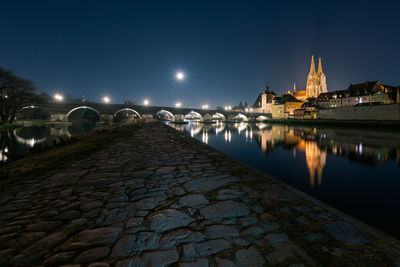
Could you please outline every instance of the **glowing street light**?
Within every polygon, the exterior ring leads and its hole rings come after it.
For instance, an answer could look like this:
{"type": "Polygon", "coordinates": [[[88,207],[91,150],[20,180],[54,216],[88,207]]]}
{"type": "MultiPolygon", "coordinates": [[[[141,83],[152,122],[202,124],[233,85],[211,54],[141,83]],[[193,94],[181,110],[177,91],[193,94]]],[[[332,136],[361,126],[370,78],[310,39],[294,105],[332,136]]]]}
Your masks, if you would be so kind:
{"type": "Polygon", "coordinates": [[[179,81],[183,81],[185,79],[185,75],[182,71],[178,71],[175,75],[175,78],[179,81]]]}
{"type": "Polygon", "coordinates": [[[176,108],[180,108],[182,105],[182,103],[181,102],[177,102],[175,105],[176,108]]]}
{"type": "Polygon", "coordinates": [[[150,100],[146,99],[143,101],[143,104],[144,106],[148,106],[150,102],[148,101],[150,100]]]}
{"type": "Polygon", "coordinates": [[[202,106],[202,109],[208,109],[209,108],[208,104],[206,104],[202,106]]]}
{"type": "Polygon", "coordinates": [[[103,98],[103,102],[107,104],[110,103],[111,99],[107,96],[104,96],[103,98]]]}
{"type": "Polygon", "coordinates": [[[60,94],[58,94],[58,93],[54,95],[54,99],[59,102],[61,102],[62,101],[64,97],[60,94]]]}
{"type": "Polygon", "coordinates": [[[231,110],[233,108],[230,106],[225,106],[225,110],[231,110]]]}

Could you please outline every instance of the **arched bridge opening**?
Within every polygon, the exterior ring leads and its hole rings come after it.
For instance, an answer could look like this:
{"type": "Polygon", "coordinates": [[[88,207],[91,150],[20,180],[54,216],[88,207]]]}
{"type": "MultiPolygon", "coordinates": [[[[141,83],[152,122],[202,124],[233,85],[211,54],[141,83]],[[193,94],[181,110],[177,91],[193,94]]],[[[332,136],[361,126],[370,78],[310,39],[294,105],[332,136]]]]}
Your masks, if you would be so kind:
{"type": "Polygon", "coordinates": [[[211,119],[215,121],[226,121],[226,119],[225,115],[222,114],[217,112],[218,113],[216,113],[213,115],[212,115],[211,119]]]}
{"type": "Polygon", "coordinates": [[[193,111],[191,111],[187,114],[185,115],[184,119],[187,121],[203,121],[203,116],[199,113],[192,110],[193,111]]]}
{"type": "Polygon", "coordinates": [[[26,106],[21,109],[17,112],[16,116],[18,120],[28,120],[39,119],[43,119],[44,117],[42,113],[42,109],[40,107],[31,105],[32,106],[26,106]]]}
{"type": "Polygon", "coordinates": [[[96,123],[100,121],[100,114],[96,109],[86,106],[82,106],[74,108],[68,112],[67,116],[67,120],[68,122],[79,123],[96,123]]]}
{"type": "Polygon", "coordinates": [[[136,111],[132,109],[128,108],[124,108],[124,109],[119,110],[114,114],[113,118],[113,122],[119,123],[124,122],[135,121],[133,120],[137,119],[141,118],[141,115],[136,111]]]}
{"type": "Polygon", "coordinates": [[[248,120],[247,116],[244,115],[240,113],[239,114],[235,116],[235,120],[241,122],[247,122],[248,120]]]}
{"type": "Polygon", "coordinates": [[[156,113],[156,118],[163,121],[174,121],[174,115],[169,111],[165,110],[161,110],[156,113]]]}

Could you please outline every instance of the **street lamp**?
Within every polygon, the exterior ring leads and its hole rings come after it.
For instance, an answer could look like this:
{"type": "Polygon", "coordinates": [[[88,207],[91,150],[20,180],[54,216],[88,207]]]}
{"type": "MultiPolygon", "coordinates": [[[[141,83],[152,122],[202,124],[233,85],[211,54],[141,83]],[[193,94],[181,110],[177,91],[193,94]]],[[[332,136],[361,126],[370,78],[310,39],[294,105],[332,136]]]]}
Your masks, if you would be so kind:
{"type": "Polygon", "coordinates": [[[202,106],[202,109],[208,109],[209,108],[208,104],[206,104],[202,106]]]}
{"type": "Polygon", "coordinates": [[[181,102],[177,102],[175,105],[176,108],[180,108],[182,105],[182,103],[181,102]]]}
{"type": "Polygon", "coordinates": [[[144,106],[148,106],[150,102],[148,101],[150,100],[146,99],[143,101],[143,104],[144,106]]]}
{"type": "Polygon", "coordinates": [[[61,102],[62,101],[64,97],[60,94],[56,93],[54,96],[54,99],[59,102],[61,102]]]}
{"type": "Polygon", "coordinates": [[[110,103],[111,99],[107,96],[104,96],[103,98],[103,102],[107,104],[110,103]]]}
{"type": "Polygon", "coordinates": [[[225,106],[225,110],[231,110],[233,108],[230,106],[225,106]]]}

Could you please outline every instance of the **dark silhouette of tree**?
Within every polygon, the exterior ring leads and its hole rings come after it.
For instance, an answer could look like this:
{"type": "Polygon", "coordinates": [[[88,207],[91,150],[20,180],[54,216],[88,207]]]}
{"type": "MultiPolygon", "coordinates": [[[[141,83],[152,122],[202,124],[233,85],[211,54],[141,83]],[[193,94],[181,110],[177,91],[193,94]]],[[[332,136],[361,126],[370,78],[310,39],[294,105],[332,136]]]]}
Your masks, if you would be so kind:
{"type": "Polygon", "coordinates": [[[8,123],[12,123],[15,119],[16,113],[22,109],[23,107],[31,105],[38,101],[37,97],[34,93],[36,88],[30,80],[18,77],[11,72],[0,67],[0,124],[8,123]]]}

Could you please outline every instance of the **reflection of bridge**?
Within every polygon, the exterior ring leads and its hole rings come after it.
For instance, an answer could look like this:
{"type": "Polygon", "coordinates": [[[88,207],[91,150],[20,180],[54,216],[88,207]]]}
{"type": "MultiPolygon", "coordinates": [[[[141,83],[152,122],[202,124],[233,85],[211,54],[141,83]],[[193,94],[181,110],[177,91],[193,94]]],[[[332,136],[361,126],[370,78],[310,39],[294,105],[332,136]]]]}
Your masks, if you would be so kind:
{"type": "Polygon", "coordinates": [[[237,121],[260,120],[264,120],[270,118],[270,114],[252,113],[243,113],[235,111],[217,110],[210,110],[183,108],[152,106],[131,105],[125,104],[108,104],[92,102],[87,102],[83,103],[55,103],[47,104],[31,108],[39,108],[42,114],[54,121],[61,121],[66,122],[71,119],[71,115],[76,111],[95,112],[98,121],[113,121],[116,117],[141,118],[154,118],[175,121],[193,120],[200,121],[210,121],[214,120],[227,121],[237,121]]]}

